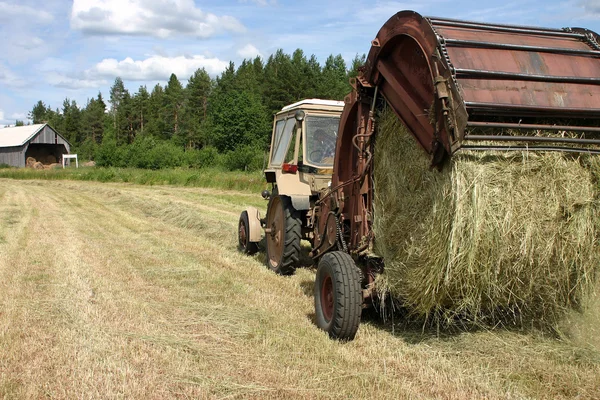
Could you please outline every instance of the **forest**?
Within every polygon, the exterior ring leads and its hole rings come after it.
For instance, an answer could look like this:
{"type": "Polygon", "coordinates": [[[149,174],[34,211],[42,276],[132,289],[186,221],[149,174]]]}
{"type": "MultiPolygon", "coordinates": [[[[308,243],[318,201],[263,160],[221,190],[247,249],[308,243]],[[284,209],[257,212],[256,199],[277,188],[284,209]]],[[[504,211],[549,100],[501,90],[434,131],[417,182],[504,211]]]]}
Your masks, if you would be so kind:
{"type": "Polygon", "coordinates": [[[286,105],[307,98],[342,100],[351,90],[349,79],[356,76],[358,67],[364,63],[365,56],[356,55],[349,68],[341,55],[330,55],[322,66],[314,55],[307,57],[300,48],[289,55],[280,49],[265,61],[259,57],[243,61],[236,69],[233,62],[216,78],[211,78],[204,68],[196,70],[184,86],[176,75],[172,73],[165,87],[157,83],[151,90],[141,85],[135,94],[129,91],[120,77],[116,78],[106,99],[100,92],[83,106],[68,98],[63,101],[62,108],[54,108],[40,100],[33,107],[28,116],[34,124],[47,123],[63,135],[72,145],[71,153],[77,153],[81,159],[95,160],[97,166],[130,167],[152,169],[183,167],[215,167],[227,170],[258,170],[264,168],[267,156],[274,114],[286,105]]]}

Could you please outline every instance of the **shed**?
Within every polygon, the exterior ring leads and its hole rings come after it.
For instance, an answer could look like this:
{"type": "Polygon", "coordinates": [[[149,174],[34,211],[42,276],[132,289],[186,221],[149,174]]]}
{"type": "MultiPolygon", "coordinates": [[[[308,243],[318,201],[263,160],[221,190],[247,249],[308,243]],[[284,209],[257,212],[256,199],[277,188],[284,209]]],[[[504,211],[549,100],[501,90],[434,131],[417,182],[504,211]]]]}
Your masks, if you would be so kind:
{"type": "Polygon", "coordinates": [[[58,163],[61,162],[62,154],[70,154],[70,143],[61,135],[55,130],[47,124],[37,124],[25,126],[13,127],[0,129],[0,164],[6,164],[17,167],[25,167],[27,158],[32,157],[44,164],[58,163]]]}

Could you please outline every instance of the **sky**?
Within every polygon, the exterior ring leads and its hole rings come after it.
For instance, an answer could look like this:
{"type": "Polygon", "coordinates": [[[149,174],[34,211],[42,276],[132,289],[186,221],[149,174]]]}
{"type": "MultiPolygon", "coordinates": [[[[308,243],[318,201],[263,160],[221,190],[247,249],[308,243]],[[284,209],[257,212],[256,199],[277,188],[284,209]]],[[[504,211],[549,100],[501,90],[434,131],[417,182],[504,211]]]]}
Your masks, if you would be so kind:
{"type": "Polygon", "coordinates": [[[600,33],[600,0],[556,0],[534,1],[488,0],[484,1],[424,0],[420,2],[345,0],[58,0],[0,0],[0,126],[14,124],[17,119],[27,121],[28,113],[39,99],[54,109],[61,108],[65,97],[74,100],[81,106],[100,92],[108,100],[109,89],[117,76],[122,78],[127,88],[134,94],[144,84],[150,90],[157,83],[165,84],[172,72],[185,84],[196,69],[203,67],[213,77],[218,76],[232,60],[238,66],[243,59],[260,56],[265,60],[280,48],[289,54],[300,47],[307,56],[314,54],[322,65],[330,54],[341,54],[348,64],[358,54],[368,53],[371,42],[382,25],[398,11],[413,10],[424,15],[478,21],[559,28],[568,27],[584,27],[600,33]]]}

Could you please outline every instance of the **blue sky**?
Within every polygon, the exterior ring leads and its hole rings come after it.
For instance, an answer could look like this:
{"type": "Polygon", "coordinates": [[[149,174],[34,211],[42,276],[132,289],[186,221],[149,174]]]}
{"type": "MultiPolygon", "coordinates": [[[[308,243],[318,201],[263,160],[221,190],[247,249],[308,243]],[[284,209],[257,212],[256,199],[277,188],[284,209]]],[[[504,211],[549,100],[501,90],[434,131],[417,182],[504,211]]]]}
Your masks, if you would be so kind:
{"type": "Polygon", "coordinates": [[[106,99],[116,76],[122,77],[130,91],[134,92],[143,84],[150,88],[158,82],[165,83],[173,71],[184,84],[197,68],[204,67],[212,77],[219,75],[231,59],[237,65],[244,59],[260,55],[265,60],[280,47],[288,54],[301,47],[307,55],[315,54],[322,65],[329,54],[342,54],[348,63],[356,54],[367,53],[372,40],[383,23],[397,12],[410,9],[425,15],[480,21],[551,27],[584,27],[600,33],[600,0],[575,0],[517,1],[503,0],[469,1],[425,0],[420,2],[345,0],[309,0],[301,1],[266,0],[0,0],[0,125],[13,124],[16,119],[26,120],[27,114],[39,99],[54,108],[61,108],[64,98],[74,99],[82,106],[100,91],[106,99]]]}

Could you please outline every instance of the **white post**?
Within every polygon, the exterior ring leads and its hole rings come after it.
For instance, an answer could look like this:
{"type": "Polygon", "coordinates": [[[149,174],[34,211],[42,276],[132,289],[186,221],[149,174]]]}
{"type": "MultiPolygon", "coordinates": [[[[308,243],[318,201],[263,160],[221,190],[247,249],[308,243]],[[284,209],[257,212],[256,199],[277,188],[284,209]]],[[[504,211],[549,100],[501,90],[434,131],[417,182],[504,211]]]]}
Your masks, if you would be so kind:
{"type": "Polygon", "coordinates": [[[65,160],[68,159],[75,159],[76,163],[76,167],[78,168],[78,158],[77,154],[63,154],[62,159],[63,168],[65,168],[65,160]]]}

